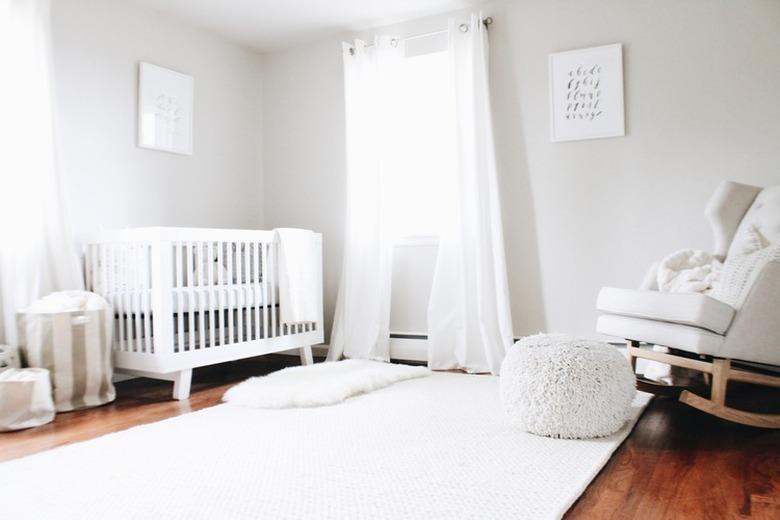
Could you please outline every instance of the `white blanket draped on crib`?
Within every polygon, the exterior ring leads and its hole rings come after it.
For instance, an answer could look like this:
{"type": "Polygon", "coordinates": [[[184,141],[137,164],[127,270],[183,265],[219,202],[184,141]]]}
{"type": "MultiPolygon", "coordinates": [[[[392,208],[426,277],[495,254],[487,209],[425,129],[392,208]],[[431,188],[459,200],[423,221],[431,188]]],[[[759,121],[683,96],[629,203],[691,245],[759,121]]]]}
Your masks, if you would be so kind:
{"type": "Polygon", "coordinates": [[[318,270],[319,266],[310,260],[317,255],[317,246],[315,233],[309,230],[290,228],[276,228],[275,232],[279,243],[279,282],[280,318],[281,322],[286,324],[316,321],[319,314],[318,270]]]}

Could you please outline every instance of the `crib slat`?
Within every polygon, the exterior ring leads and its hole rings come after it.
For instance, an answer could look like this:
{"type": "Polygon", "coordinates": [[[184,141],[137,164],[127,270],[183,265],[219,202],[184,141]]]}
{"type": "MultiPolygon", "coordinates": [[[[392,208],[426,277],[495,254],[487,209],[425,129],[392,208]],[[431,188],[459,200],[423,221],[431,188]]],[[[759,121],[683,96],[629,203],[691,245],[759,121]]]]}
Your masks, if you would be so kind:
{"type": "Polygon", "coordinates": [[[252,337],[252,321],[253,315],[252,308],[254,304],[252,295],[251,280],[251,257],[250,253],[251,243],[243,243],[243,268],[244,275],[242,284],[244,297],[244,304],[241,309],[245,316],[244,321],[245,326],[240,341],[251,341],[252,337]]]}
{"type": "Polygon", "coordinates": [[[261,275],[262,297],[263,329],[263,338],[268,338],[269,310],[268,277],[268,271],[267,267],[268,263],[267,256],[268,258],[268,244],[265,243],[260,244],[262,257],[261,258],[261,275]]]}
{"type": "Polygon", "coordinates": [[[205,279],[204,266],[211,270],[211,266],[204,258],[204,244],[201,242],[197,242],[197,263],[199,276],[197,281],[199,286],[198,295],[198,313],[199,343],[198,348],[202,349],[206,348],[205,335],[205,317],[207,306],[206,298],[205,279]]]}
{"type": "Polygon", "coordinates": [[[176,338],[178,347],[177,352],[184,352],[185,348],[184,341],[184,327],[183,312],[184,308],[183,297],[184,284],[182,258],[183,246],[182,242],[174,242],[175,253],[176,273],[175,272],[177,307],[177,333],[176,338]]]}
{"type": "Polygon", "coordinates": [[[278,335],[276,313],[277,315],[276,306],[276,289],[278,285],[277,276],[277,244],[275,241],[271,243],[269,259],[269,270],[270,278],[269,282],[270,286],[271,314],[271,337],[275,337],[278,335]]]}
{"type": "Polygon", "coordinates": [[[236,243],[235,258],[235,273],[236,286],[234,292],[236,307],[236,333],[237,337],[231,336],[235,341],[239,342],[243,341],[243,307],[241,300],[243,288],[242,277],[242,259],[243,257],[241,249],[242,243],[236,243]]]}
{"type": "Polygon", "coordinates": [[[214,282],[214,270],[215,266],[214,259],[213,244],[210,240],[207,244],[207,257],[209,262],[208,277],[208,303],[210,311],[209,328],[209,347],[213,347],[215,344],[215,306],[214,297],[215,293],[214,282]]]}
{"type": "Polygon", "coordinates": [[[260,285],[260,263],[259,256],[262,245],[255,241],[252,245],[254,263],[253,289],[252,296],[253,294],[254,330],[254,340],[260,340],[260,306],[262,303],[262,295],[260,285]]]}
{"type": "Polygon", "coordinates": [[[143,306],[144,328],[145,348],[145,352],[153,353],[151,318],[151,292],[150,269],[150,246],[144,243],[142,247],[143,255],[143,271],[142,269],[144,302],[143,306]]]}
{"type": "Polygon", "coordinates": [[[115,315],[115,336],[114,343],[117,350],[124,350],[123,345],[124,334],[123,333],[122,308],[116,290],[116,281],[114,276],[109,277],[108,273],[110,269],[114,269],[117,264],[114,252],[114,244],[104,244],[101,248],[101,270],[102,286],[105,293],[109,295],[109,301],[111,302],[115,315]]]}
{"type": "Polygon", "coordinates": [[[228,288],[227,293],[228,299],[227,303],[228,307],[228,315],[227,319],[228,325],[228,344],[232,344],[234,341],[234,319],[233,315],[234,301],[234,289],[235,291],[234,282],[234,259],[233,242],[227,242],[228,268],[228,288]]]}
{"type": "Polygon", "coordinates": [[[186,309],[179,309],[179,312],[186,311],[188,314],[188,340],[189,350],[191,351],[195,349],[195,318],[193,310],[195,299],[193,270],[194,272],[193,260],[192,241],[186,241],[186,267],[187,293],[188,295],[186,309]]]}
{"type": "Polygon", "coordinates": [[[127,349],[129,351],[134,351],[132,319],[132,305],[130,287],[131,281],[129,276],[128,255],[128,245],[123,243],[120,249],[121,269],[121,273],[120,278],[123,282],[122,290],[123,298],[123,307],[124,307],[127,349]]]}
{"type": "Polygon", "coordinates": [[[126,250],[126,244],[120,244],[116,249],[118,257],[119,272],[118,281],[122,283],[118,288],[122,303],[122,310],[125,340],[125,351],[132,351],[132,331],[130,315],[130,307],[128,299],[128,284],[126,250]]]}
{"type": "Polygon", "coordinates": [[[142,284],[140,279],[141,275],[140,256],[140,246],[136,244],[132,244],[132,254],[129,256],[133,263],[133,290],[132,294],[135,332],[134,350],[138,352],[143,352],[141,324],[141,300],[142,292],[140,288],[142,284]]]}
{"type": "Polygon", "coordinates": [[[225,336],[226,330],[224,322],[225,322],[224,305],[225,276],[224,250],[223,252],[224,242],[218,242],[218,248],[217,252],[218,262],[220,266],[218,273],[219,287],[219,292],[218,296],[219,304],[219,344],[220,346],[225,344],[225,336]]]}

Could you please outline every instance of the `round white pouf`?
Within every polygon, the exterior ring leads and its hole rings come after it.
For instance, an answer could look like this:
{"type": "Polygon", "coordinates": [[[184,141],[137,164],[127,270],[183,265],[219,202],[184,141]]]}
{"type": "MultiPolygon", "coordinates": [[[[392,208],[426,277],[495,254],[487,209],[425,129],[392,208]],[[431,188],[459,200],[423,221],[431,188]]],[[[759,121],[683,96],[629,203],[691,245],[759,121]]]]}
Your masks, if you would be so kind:
{"type": "Polygon", "coordinates": [[[634,374],[627,359],[615,347],[598,341],[579,339],[567,335],[553,334],[541,334],[523,338],[509,351],[502,364],[500,376],[500,388],[503,407],[513,424],[528,432],[548,437],[578,439],[608,436],[620,429],[628,419],[633,399],[636,393],[634,374]]]}

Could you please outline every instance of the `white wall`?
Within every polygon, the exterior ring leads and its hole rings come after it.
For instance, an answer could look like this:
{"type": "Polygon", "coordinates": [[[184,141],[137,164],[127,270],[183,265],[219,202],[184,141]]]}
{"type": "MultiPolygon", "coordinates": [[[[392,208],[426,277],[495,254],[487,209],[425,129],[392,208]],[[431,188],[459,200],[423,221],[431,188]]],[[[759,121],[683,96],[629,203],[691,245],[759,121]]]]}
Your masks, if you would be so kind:
{"type": "Polygon", "coordinates": [[[94,229],[149,225],[164,225],[253,228],[262,227],[261,100],[261,56],[147,9],[121,0],[56,0],[52,7],[53,56],[57,93],[66,202],[77,237],[94,229]],[[194,154],[185,156],[137,148],[137,62],[147,61],[194,76],[195,92],[194,123],[194,154]]]}
{"type": "MultiPolygon", "coordinates": [[[[727,0],[582,0],[575,3],[563,0],[529,1],[510,2],[493,10],[497,22],[491,30],[496,122],[502,166],[507,236],[514,252],[526,245],[521,235],[530,212],[514,202],[518,184],[530,185],[541,278],[545,321],[549,330],[592,334],[596,316],[593,305],[601,285],[637,286],[650,262],[682,247],[709,248],[713,243],[702,211],[715,186],[724,178],[761,185],[780,184],[780,105],[774,102],[780,77],[780,3],[770,0],[735,2],[727,0]],[[553,144],[549,140],[547,53],[616,42],[624,44],[627,137],[553,144]]],[[[538,273],[514,270],[512,277],[514,288],[538,273]]],[[[510,251],[509,264],[517,262],[510,251]]]]}
{"type": "MultiPolygon", "coordinates": [[[[494,118],[515,332],[519,335],[545,330],[593,334],[595,322],[594,301],[600,285],[637,286],[650,262],[681,247],[708,248],[712,242],[702,212],[710,193],[723,178],[764,185],[780,183],[780,104],[774,102],[780,78],[780,3],[773,0],[735,2],[728,0],[580,0],[521,0],[494,5],[489,11],[495,18],[490,37],[494,118]],[[549,142],[547,59],[550,52],[617,42],[624,43],[627,137],[553,144],[549,142]]],[[[339,273],[344,212],[344,152],[343,91],[339,41],[331,40],[265,57],[265,198],[267,223],[312,227],[325,233],[327,321],[331,315],[339,273]]]]}
{"type": "Polygon", "coordinates": [[[280,226],[308,228],[323,233],[323,248],[326,333],[330,330],[341,267],[346,197],[345,188],[345,141],[343,85],[340,40],[335,40],[285,52],[264,56],[263,127],[269,129],[263,134],[264,172],[272,172],[264,177],[265,226],[269,228],[280,226]]]}

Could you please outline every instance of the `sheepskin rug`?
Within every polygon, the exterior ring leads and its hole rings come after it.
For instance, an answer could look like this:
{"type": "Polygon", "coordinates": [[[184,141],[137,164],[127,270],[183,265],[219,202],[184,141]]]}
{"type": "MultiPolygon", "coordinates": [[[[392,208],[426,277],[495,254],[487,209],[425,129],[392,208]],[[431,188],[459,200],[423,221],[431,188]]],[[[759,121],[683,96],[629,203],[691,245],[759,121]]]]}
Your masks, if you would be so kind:
{"type": "Polygon", "coordinates": [[[319,363],[312,365],[291,367],[283,369],[265,376],[251,378],[228,390],[223,397],[223,401],[248,407],[274,409],[324,406],[341,402],[350,397],[379,389],[400,381],[427,376],[431,373],[427,368],[420,366],[413,366],[365,360],[342,360],[344,361],[319,363]]]}
{"type": "Polygon", "coordinates": [[[511,348],[502,364],[500,376],[500,391],[503,408],[513,424],[525,431],[539,435],[556,438],[581,439],[609,436],[619,430],[629,418],[632,402],[636,394],[634,374],[626,357],[615,347],[598,341],[580,339],[560,334],[540,334],[522,339],[511,348]]]}

